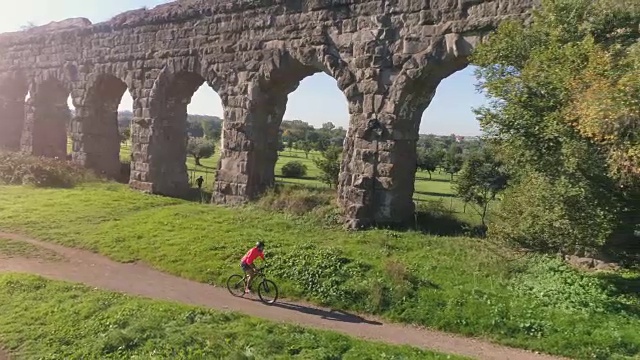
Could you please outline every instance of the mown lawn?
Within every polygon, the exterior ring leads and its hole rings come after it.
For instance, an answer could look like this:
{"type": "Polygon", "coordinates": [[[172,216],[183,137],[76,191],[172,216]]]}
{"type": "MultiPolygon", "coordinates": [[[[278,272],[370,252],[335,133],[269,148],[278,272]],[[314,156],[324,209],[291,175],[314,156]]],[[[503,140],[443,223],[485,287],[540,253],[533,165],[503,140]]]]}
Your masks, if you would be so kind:
{"type": "Polygon", "coordinates": [[[437,237],[415,232],[400,232],[385,230],[346,232],[307,216],[302,217],[270,212],[254,206],[235,208],[202,205],[181,200],[145,195],[131,191],[123,184],[91,184],[71,189],[59,190],[0,186],[0,230],[24,233],[49,241],[92,250],[123,262],[139,260],[165,271],[202,282],[222,284],[228,275],[239,271],[239,258],[260,238],[265,239],[270,266],[268,273],[280,286],[283,295],[290,298],[300,298],[342,309],[377,314],[394,321],[417,324],[452,332],[483,337],[505,344],[584,359],[631,359],[640,357],[640,302],[637,291],[640,277],[636,274],[597,276],[581,273],[550,257],[522,257],[505,251],[485,240],[457,237],[437,237]]]}
{"type": "Polygon", "coordinates": [[[311,330],[296,326],[269,322],[233,313],[221,312],[163,301],[151,300],[98,290],[77,284],[46,280],[40,277],[18,274],[1,274],[0,282],[0,343],[18,359],[130,359],[134,358],[157,359],[286,359],[295,357],[309,359],[463,359],[459,357],[443,355],[411,348],[361,341],[331,332],[311,330]]]}

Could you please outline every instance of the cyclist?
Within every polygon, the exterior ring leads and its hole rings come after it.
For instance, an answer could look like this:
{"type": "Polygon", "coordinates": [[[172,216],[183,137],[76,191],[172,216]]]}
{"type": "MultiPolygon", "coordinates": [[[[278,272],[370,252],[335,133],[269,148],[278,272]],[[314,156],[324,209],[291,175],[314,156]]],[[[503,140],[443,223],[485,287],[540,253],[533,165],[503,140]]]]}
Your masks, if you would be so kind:
{"type": "Polygon", "coordinates": [[[263,251],[264,247],[264,243],[262,241],[258,241],[255,246],[248,251],[241,259],[241,266],[245,274],[247,274],[248,280],[246,283],[245,294],[250,292],[251,281],[255,275],[257,270],[253,262],[259,257],[264,261],[265,259],[263,251]]]}

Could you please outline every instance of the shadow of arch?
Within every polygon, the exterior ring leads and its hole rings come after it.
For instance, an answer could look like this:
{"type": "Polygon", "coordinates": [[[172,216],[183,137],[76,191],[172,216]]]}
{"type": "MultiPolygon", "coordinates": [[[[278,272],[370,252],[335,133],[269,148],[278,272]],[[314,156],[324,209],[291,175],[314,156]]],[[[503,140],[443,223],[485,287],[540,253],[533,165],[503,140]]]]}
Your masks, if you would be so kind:
{"type": "Polygon", "coordinates": [[[31,155],[62,159],[66,159],[67,147],[67,127],[71,114],[67,101],[71,88],[61,80],[54,78],[48,78],[40,82],[35,82],[30,86],[29,97],[26,101],[26,115],[21,144],[22,151],[31,155]]]}
{"type": "Polygon", "coordinates": [[[21,73],[12,73],[10,74],[4,74],[0,75],[0,129],[0,150],[18,151],[20,148],[20,142],[24,125],[25,117],[25,99],[28,94],[28,82],[26,76],[21,73]]]}
{"type": "Polygon", "coordinates": [[[127,90],[127,85],[122,79],[110,74],[98,74],[88,86],[86,96],[80,101],[80,105],[76,109],[76,115],[72,124],[73,150],[73,157],[74,161],[94,170],[98,173],[109,178],[125,181],[129,179],[122,179],[120,156],[120,148],[121,140],[118,125],[118,108],[124,94],[127,90]]]}

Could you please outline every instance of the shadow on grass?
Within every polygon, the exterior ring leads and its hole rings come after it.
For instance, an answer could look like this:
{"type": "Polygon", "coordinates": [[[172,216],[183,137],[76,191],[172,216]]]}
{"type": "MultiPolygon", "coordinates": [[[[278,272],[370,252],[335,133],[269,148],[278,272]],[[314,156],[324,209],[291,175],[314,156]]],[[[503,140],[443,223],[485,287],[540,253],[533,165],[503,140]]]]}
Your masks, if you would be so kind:
{"type": "MultiPolygon", "coordinates": [[[[340,310],[330,309],[332,310],[325,310],[308,306],[283,302],[277,302],[269,306],[277,307],[310,315],[314,315],[327,320],[349,323],[363,323],[371,325],[376,325],[378,326],[383,325],[381,322],[369,320],[353,314],[340,310]]],[[[251,299],[254,301],[260,301],[257,299],[251,299]]]]}
{"type": "Polygon", "coordinates": [[[415,218],[414,229],[426,234],[442,236],[468,236],[480,238],[484,237],[486,234],[486,229],[482,226],[474,226],[455,217],[454,214],[448,213],[441,213],[425,211],[420,211],[415,214],[415,218]]]}
{"type": "Polygon", "coordinates": [[[457,196],[456,195],[448,193],[433,192],[427,191],[415,191],[416,195],[417,194],[429,196],[439,197],[448,198],[454,198],[457,196]]]}
{"type": "Polygon", "coordinates": [[[449,183],[452,181],[449,179],[435,178],[421,177],[416,177],[416,180],[424,181],[429,182],[438,182],[449,183]]]}
{"type": "Polygon", "coordinates": [[[626,277],[619,273],[607,273],[605,274],[600,274],[598,277],[603,280],[606,284],[610,286],[614,295],[622,296],[625,298],[634,300],[628,301],[615,301],[609,310],[612,313],[619,313],[622,311],[632,315],[637,318],[640,318],[640,273],[632,277],[626,277]]]}
{"type": "Polygon", "coordinates": [[[183,198],[183,200],[199,203],[206,204],[210,204],[212,199],[212,191],[206,189],[190,188],[187,194],[183,198]]]}
{"type": "Polygon", "coordinates": [[[287,177],[280,175],[275,175],[276,180],[277,179],[294,180],[302,180],[319,181],[317,177],[310,176],[296,177],[287,177]]]}

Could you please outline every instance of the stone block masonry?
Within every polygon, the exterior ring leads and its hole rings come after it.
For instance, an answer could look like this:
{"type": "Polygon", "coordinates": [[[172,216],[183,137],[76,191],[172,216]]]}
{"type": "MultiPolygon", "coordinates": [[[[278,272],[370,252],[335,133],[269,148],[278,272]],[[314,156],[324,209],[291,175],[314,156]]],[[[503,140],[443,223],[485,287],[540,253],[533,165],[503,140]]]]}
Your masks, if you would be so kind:
{"type": "Polygon", "coordinates": [[[412,199],[416,166],[416,145],[420,120],[441,80],[466,66],[473,48],[503,20],[526,18],[537,0],[207,0],[183,0],[148,9],[131,10],[103,23],[91,24],[87,19],[71,19],[24,31],[0,35],[0,147],[44,156],[61,157],[66,156],[66,125],[71,121],[72,160],[114,178],[119,170],[119,144],[116,113],[121,96],[127,91],[134,97],[130,187],[144,191],[171,196],[183,196],[189,188],[186,167],[186,108],[195,90],[205,82],[220,95],[224,109],[222,148],[214,186],[214,202],[232,204],[253,200],[274,183],[274,168],[277,157],[277,139],[288,96],[305,77],[321,71],[335,78],[349,105],[350,123],[345,142],[337,195],[349,227],[358,228],[376,223],[399,223],[411,218],[414,208],[412,199]],[[65,106],[69,94],[77,111],[71,120],[65,106]],[[374,119],[381,125],[379,135],[367,127],[374,119]]]}

